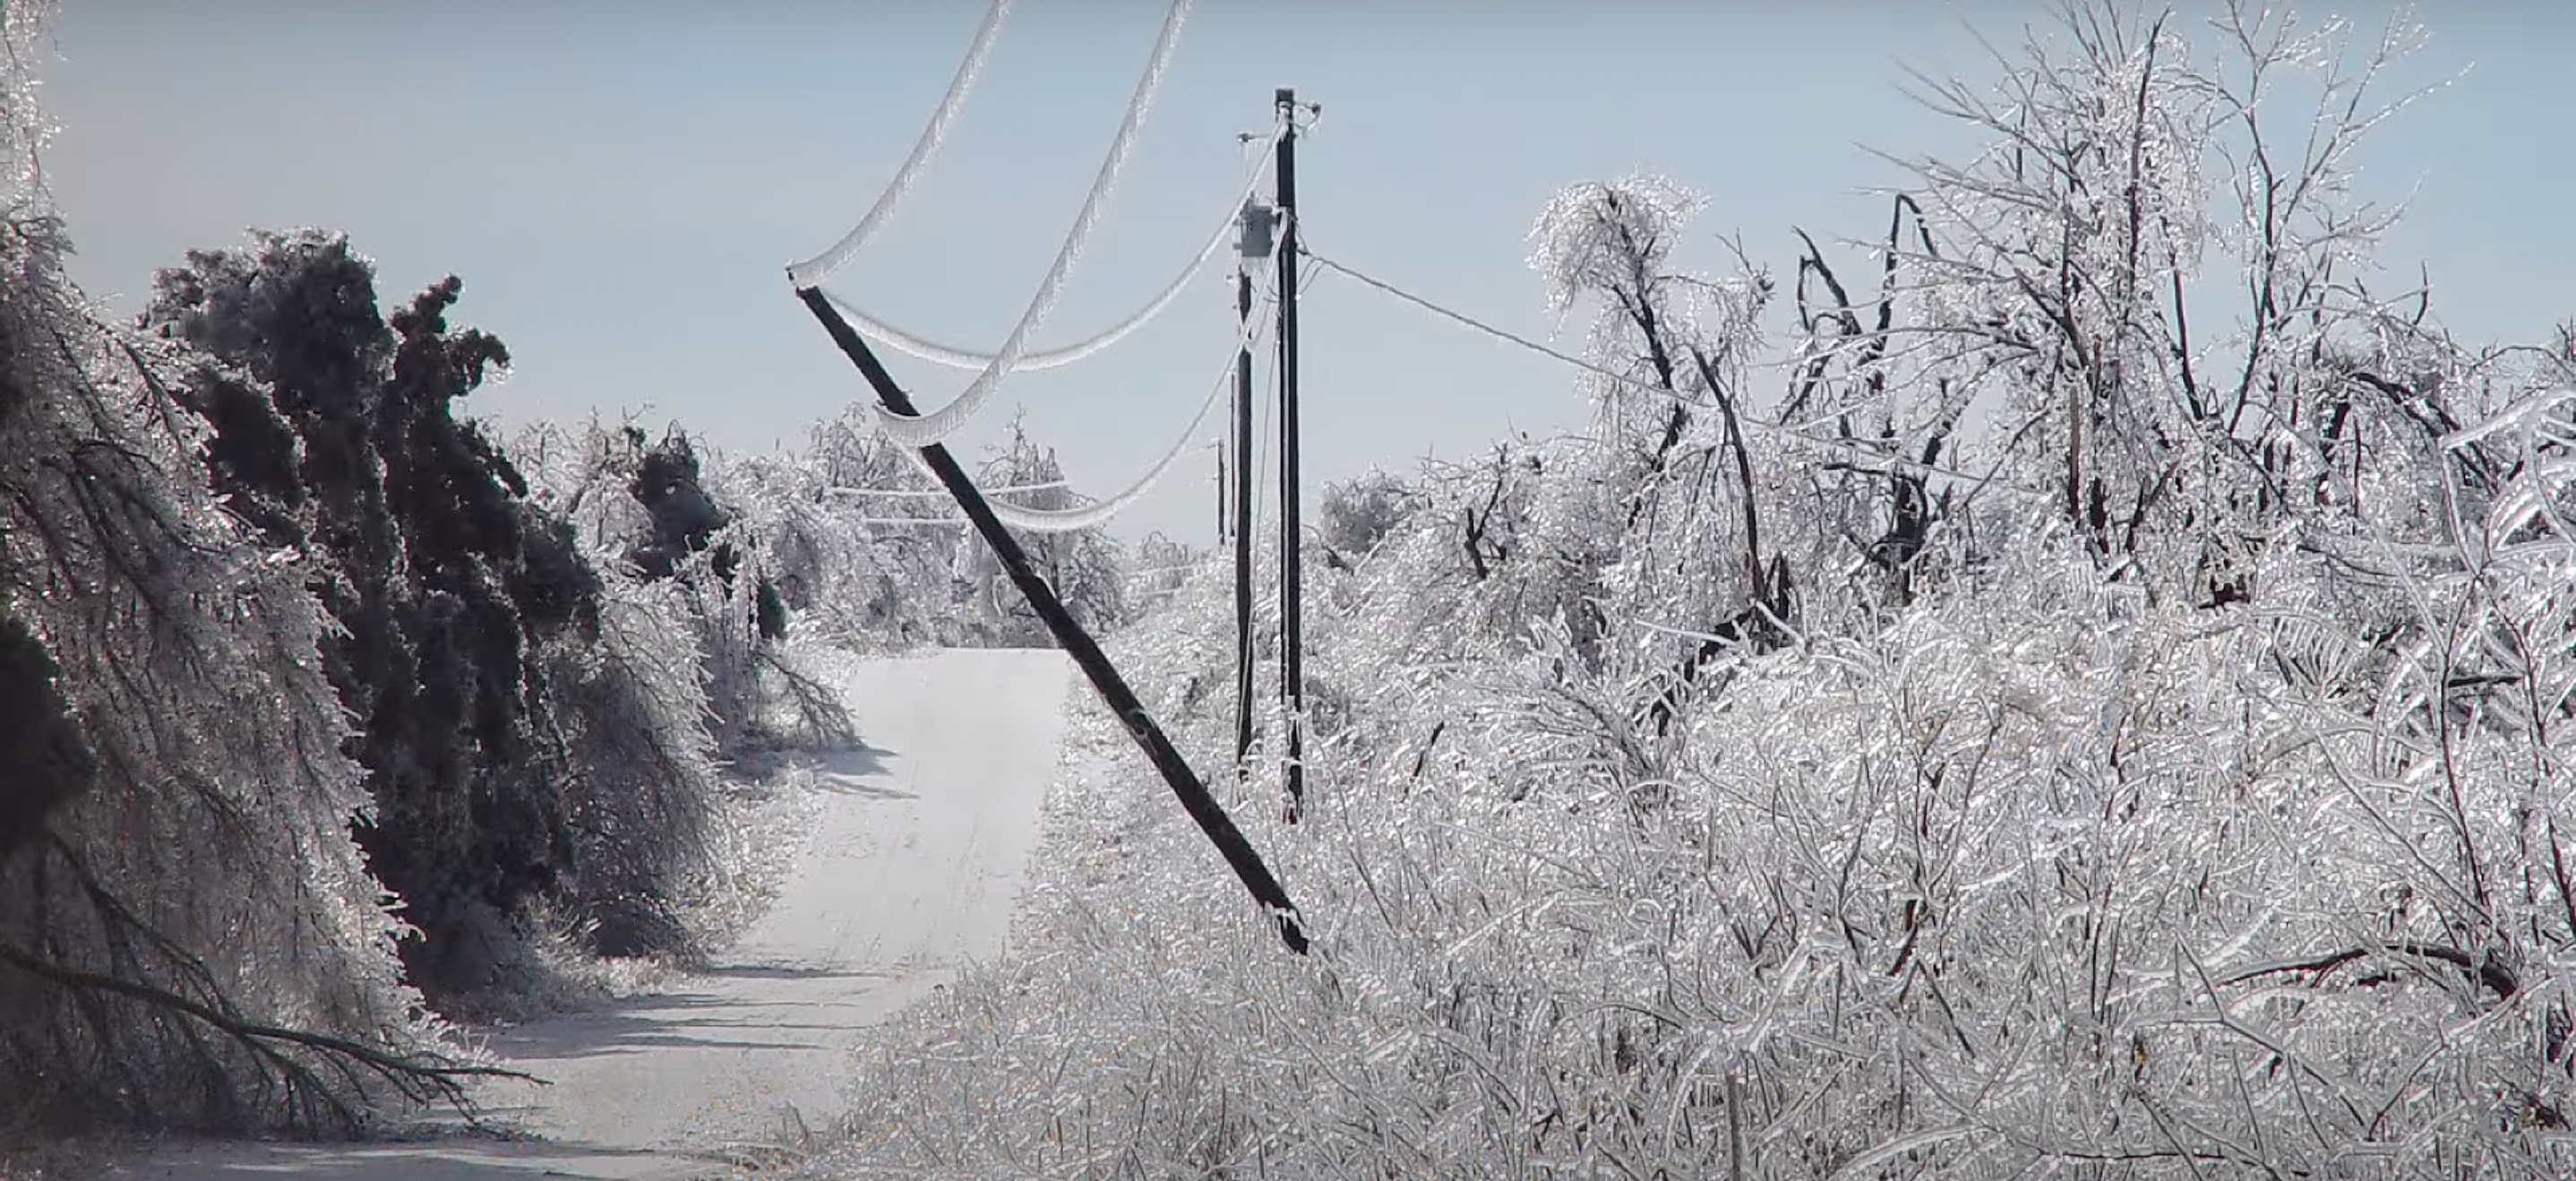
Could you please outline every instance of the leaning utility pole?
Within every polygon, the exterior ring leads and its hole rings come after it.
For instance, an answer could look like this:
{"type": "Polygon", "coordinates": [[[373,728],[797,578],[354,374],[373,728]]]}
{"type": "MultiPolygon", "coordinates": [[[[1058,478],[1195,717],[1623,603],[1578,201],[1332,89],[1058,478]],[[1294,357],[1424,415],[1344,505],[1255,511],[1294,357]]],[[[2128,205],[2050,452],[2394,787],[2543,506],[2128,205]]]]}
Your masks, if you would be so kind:
{"type": "Polygon", "coordinates": [[[1277,260],[1280,460],[1280,545],[1282,677],[1285,724],[1286,822],[1296,824],[1302,813],[1304,786],[1302,759],[1303,711],[1301,596],[1302,564],[1299,459],[1297,296],[1298,257],[1294,167],[1297,105],[1292,88],[1278,88],[1274,96],[1281,122],[1274,176],[1280,235],[1277,260]]]}
{"type": "MultiPolygon", "coordinates": [[[[920,448],[924,462],[948,490],[1035,611],[1164,779],[1176,797],[1220,852],[1258,904],[1265,908],[1290,951],[1304,955],[1309,945],[1289,896],[1091,637],[1070,614],[1047,581],[1036,572],[1016,539],[1002,524],[964,469],[941,443],[920,448]]],[[[797,295],[892,413],[911,416],[918,412],[876,355],[815,287],[798,287],[797,295]]]]}
{"type": "Polygon", "coordinates": [[[1236,653],[1238,668],[1236,771],[1239,782],[1248,777],[1254,729],[1253,712],[1255,649],[1253,622],[1253,555],[1254,451],[1253,358],[1247,332],[1254,299],[1250,261],[1271,256],[1273,249],[1272,231],[1276,216],[1256,198],[1248,198],[1240,215],[1236,301],[1240,344],[1236,365],[1234,408],[1235,495],[1234,506],[1236,653]]]}

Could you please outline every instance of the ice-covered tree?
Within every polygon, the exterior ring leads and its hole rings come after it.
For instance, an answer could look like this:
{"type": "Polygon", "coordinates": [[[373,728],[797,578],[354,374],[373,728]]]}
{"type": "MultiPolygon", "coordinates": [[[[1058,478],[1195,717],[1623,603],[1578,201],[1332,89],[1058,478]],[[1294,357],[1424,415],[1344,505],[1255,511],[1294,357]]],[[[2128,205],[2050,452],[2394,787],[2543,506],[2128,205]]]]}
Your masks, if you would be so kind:
{"type": "Polygon", "coordinates": [[[407,956],[417,979],[442,991],[483,986],[522,906],[555,886],[573,857],[534,650],[558,631],[596,627],[595,579],[531,513],[518,472],[449,407],[509,357],[496,338],[445,324],[460,287],[450,278],[387,318],[377,308],[372,266],[336,234],[263,234],[250,249],[192,252],[187,265],[160,273],[145,325],[208,354],[190,385],[219,427],[234,426],[211,457],[221,482],[262,507],[276,543],[307,546],[323,560],[321,593],[347,637],[328,645],[328,669],[357,720],[356,754],[368,770],[377,808],[359,833],[378,877],[399,894],[420,937],[407,956]],[[299,488],[274,486],[290,470],[299,488]]]}
{"type": "MultiPolygon", "coordinates": [[[[318,557],[318,588],[339,626],[325,665],[359,727],[352,741],[378,806],[359,832],[377,876],[398,894],[418,935],[405,948],[415,979],[441,996],[528,985],[526,949],[548,913],[589,932],[592,945],[613,955],[680,948],[687,940],[671,909],[703,868],[715,777],[699,715],[726,651],[672,658],[628,588],[608,585],[571,522],[535,500],[513,461],[453,408],[508,356],[496,338],[446,324],[461,287],[451,277],[385,317],[376,306],[372,266],[335,233],[260,234],[249,249],[202,251],[160,275],[144,323],[200,352],[180,393],[216,427],[208,458],[215,481],[275,545],[302,547],[318,557]]],[[[713,537],[725,522],[696,485],[695,459],[683,445],[640,457],[628,499],[643,510],[645,529],[616,559],[666,576],[689,560],[720,567],[716,595],[732,591],[732,548],[713,537]]],[[[764,598],[746,584],[738,610],[751,628],[764,598]]]]}
{"type": "MultiPolygon", "coordinates": [[[[1116,541],[1095,528],[1063,532],[1021,532],[1018,539],[1035,572],[1050,585],[1076,621],[1096,634],[1116,629],[1129,619],[1123,575],[1127,559],[1116,541]]],[[[955,569],[970,595],[966,606],[996,645],[1053,646],[1053,637],[1015,588],[991,549],[973,531],[960,531],[954,554],[955,569]]],[[[1065,510],[1077,504],[1052,449],[1031,441],[1019,420],[1012,421],[1008,440],[993,447],[976,474],[980,486],[998,489],[1034,489],[997,494],[1022,507],[1041,510],[1065,510]]]]}
{"type": "Polygon", "coordinates": [[[69,238],[33,167],[41,127],[30,80],[45,5],[11,4],[5,14],[0,132],[0,430],[0,788],[0,1106],[13,1126],[111,1121],[237,1129],[341,1130],[402,1099],[438,1097],[447,1085],[438,1032],[398,974],[394,919],[348,832],[371,808],[359,767],[341,750],[349,724],[322,665],[331,619],[306,586],[323,566],[245,526],[207,487],[208,424],[182,400],[193,360],[181,349],[101,321],[61,269],[69,238]]]}
{"type": "MultiPolygon", "coordinates": [[[[2345,20],[2308,21],[2286,11],[2230,4],[2195,38],[2184,18],[2102,8],[2030,36],[2022,61],[1996,87],[1932,83],[1926,101],[1987,140],[1972,157],[1917,162],[1920,234],[1890,235],[1883,257],[1908,277],[1885,296],[1905,306],[1894,332],[1917,377],[1941,384],[1930,419],[1974,399],[1991,409],[2004,480],[2046,493],[2054,516],[2099,563],[2160,593],[2211,603],[2243,600],[2262,552],[2289,526],[2345,531],[2368,519],[2429,528],[2422,472],[2440,465],[2440,438],[2483,410],[2464,401],[2455,347],[2428,316],[2430,295],[2409,272],[2387,282],[2376,250],[2400,209],[2365,198],[2357,164],[2373,130],[2415,96],[2386,94],[2387,77],[2421,35],[2403,23],[2365,39],[2345,20]]],[[[1872,386],[1843,383],[1829,400],[1835,410],[1868,400],[1872,386]]],[[[1845,346],[1883,355],[1885,341],[1864,337],[1845,346]]]]}

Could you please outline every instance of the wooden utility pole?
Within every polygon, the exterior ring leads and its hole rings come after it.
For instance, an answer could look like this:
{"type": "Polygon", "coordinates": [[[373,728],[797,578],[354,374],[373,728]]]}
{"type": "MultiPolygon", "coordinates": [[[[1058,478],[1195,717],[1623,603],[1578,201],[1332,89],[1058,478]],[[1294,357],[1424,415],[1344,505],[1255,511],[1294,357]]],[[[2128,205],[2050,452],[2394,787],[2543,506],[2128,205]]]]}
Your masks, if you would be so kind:
{"type": "MultiPolygon", "coordinates": [[[[1294,904],[1247,840],[1156,723],[1096,643],[1072,617],[1045,579],[1037,574],[1015,537],[1005,528],[962,467],[941,443],[921,448],[924,460],[996,555],[1029,604],[1102,697],[1256,901],[1269,913],[1289,951],[1303,955],[1309,947],[1294,904]]],[[[867,345],[816,288],[802,287],[796,293],[890,411],[909,416],[916,413],[911,402],[867,345]]]]}
{"type": "Polygon", "coordinates": [[[1299,457],[1297,298],[1298,258],[1295,183],[1296,102],[1293,88],[1279,88],[1274,95],[1281,123],[1274,174],[1280,233],[1277,264],[1278,314],[1281,527],[1280,544],[1282,677],[1285,726],[1286,821],[1293,825],[1300,819],[1304,800],[1302,637],[1302,564],[1299,457]]]}
{"type": "Polygon", "coordinates": [[[1214,439],[1208,444],[1215,454],[1215,480],[1216,538],[1219,543],[1225,542],[1229,534],[1230,523],[1228,464],[1225,439],[1214,439]]]}
{"type": "Polygon", "coordinates": [[[1274,213],[1255,198],[1247,201],[1240,216],[1236,294],[1240,346],[1237,359],[1234,402],[1235,496],[1234,506],[1236,649],[1238,668],[1236,770],[1239,783],[1249,776],[1254,728],[1253,713],[1255,650],[1253,622],[1253,556],[1254,450],[1253,359],[1250,344],[1241,331],[1249,322],[1254,299],[1250,261],[1272,255],[1274,213]]]}

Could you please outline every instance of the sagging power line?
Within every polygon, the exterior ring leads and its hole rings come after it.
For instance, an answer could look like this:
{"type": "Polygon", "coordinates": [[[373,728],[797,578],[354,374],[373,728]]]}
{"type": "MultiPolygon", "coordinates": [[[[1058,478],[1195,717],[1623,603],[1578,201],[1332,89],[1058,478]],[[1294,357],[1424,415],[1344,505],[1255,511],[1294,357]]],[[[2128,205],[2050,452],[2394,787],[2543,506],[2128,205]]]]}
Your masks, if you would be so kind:
{"type": "MultiPolygon", "coordinates": [[[[1260,324],[1246,320],[1240,330],[1240,337],[1192,418],[1153,466],[1124,490],[1090,505],[1064,509],[1037,509],[996,503],[996,512],[1006,523],[1030,532],[1067,532],[1100,526],[1143,498],[1180,458],[1226,390],[1228,377],[1236,372],[1235,350],[1249,350],[1259,334],[1260,324]]],[[[1267,267],[1275,264],[1275,258],[1263,261],[1267,267]]]]}
{"type": "MultiPolygon", "coordinates": [[[[1053,266],[1010,335],[964,392],[936,412],[921,415],[867,343],[819,288],[820,279],[848,261],[883,222],[936,146],[939,131],[961,101],[1008,3],[997,1],[940,109],[898,177],[859,225],[823,256],[789,269],[789,278],[803,304],[876,393],[879,431],[902,447],[951,495],[1036,614],[1080,669],[1269,918],[1290,951],[1303,955],[1309,944],[1292,899],[1098,646],[1033,567],[1004,517],[1085,527],[1106,519],[1152,484],[1183,450],[1226,383],[1222,374],[1173,449],[1133,488],[1108,502],[1073,510],[1015,509],[989,501],[944,444],[1023,358],[1029,335],[1051,309],[1129,151],[1174,49],[1191,0],[1176,0],[1112,145],[1053,266]]],[[[1294,242],[1293,135],[1296,108],[1289,91],[1280,90],[1277,99],[1282,236],[1267,253],[1280,293],[1283,428],[1294,424],[1295,268],[1276,265],[1294,242]]],[[[1295,619],[1298,557],[1293,449],[1283,444],[1283,569],[1288,570],[1282,607],[1295,619]]],[[[1248,395],[1248,353],[1260,330],[1245,300],[1250,276],[1238,275],[1238,338],[1227,370],[1237,378],[1238,395],[1248,395]]],[[[1291,822],[1302,790],[1297,775],[1299,711],[1292,705],[1290,717],[1291,822]]],[[[1286,670],[1297,670],[1294,622],[1286,670]]],[[[1136,319],[1150,318],[1169,297],[1168,291],[1136,319]]],[[[1303,698],[1292,678],[1287,692],[1292,703],[1303,698]]],[[[1248,411],[1245,396],[1238,396],[1238,415],[1248,411]]]]}
{"type": "Polygon", "coordinates": [[[790,283],[797,288],[816,287],[840,269],[889,221],[904,197],[908,195],[944,141],[946,129],[961,110],[1011,9],[1013,0],[993,0],[949,86],[896,174],[856,225],[822,254],[789,267],[790,283]]]}
{"type": "MultiPolygon", "coordinates": [[[[1223,247],[1236,224],[1235,205],[1250,199],[1271,163],[1266,152],[1251,165],[1239,190],[1230,198],[1227,215],[1187,264],[1136,312],[1091,337],[1057,348],[1021,354],[1013,367],[1014,372],[1038,372],[1085,360],[1119,343],[1154,320],[1177,301],[1178,296],[1223,247]]],[[[941,343],[902,329],[870,315],[839,296],[826,292],[826,296],[856,328],[914,358],[957,369],[977,369],[992,365],[1000,354],[979,352],[941,343]]]]}
{"type": "Polygon", "coordinates": [[[985,404],[1015,368],[1032,335],[1051,312],[1072,275],[1083,248],[1101,218],[1178,43],[1192,0],[1174,0],[1147,66],[1130,99],[1126,112],[1080,209],[1047,274],[991,362],[953,401],[929,413],[898,412],[881,404],[878,408],[879,429],[891,440],[912,447],[925,447],[953,435],[985,404]]]}
{"type": "MultiPolygon", "coordinates": [[[[1555,360],[1625,387],[1668,399],[1684,398],[1683,393],[1581,358],[1447,306],[1315,252],[1300,243],[1297,253],[1301,258],[1441,318],[1555,360]]],[[[1892,469],[1923,476],[1939,476],[1968,482],[1979,488],[1992,487],[2034,497],[2055,499],[2055,492],[2021,487],[1998,479],[2000,467],[1981,473],[1916,460],[1868,446],[1858,441],[1813,437],[1790,425],[1768,422],[1747,415],[1742,421],[1745,429],[1811,446],[1849,452],[1869,461],[1889,464],[1892,469]]]]}
{"type": "MultiPolygon", "coordinates": [[[[1072,616],[976,488],[970,476],[942,444],[933,443],[920,451],[924,462],[953,496],[1033,609],[1137,743],[1258,904],[1269,914],[1287,948],[1303,955],[1309,945],[1293,901],[1091,637],[1072,616]]],[[[911,402],[867,345],[815,289],[807,286],[796,293],[889,410],[908,415],[911,402]]]]}

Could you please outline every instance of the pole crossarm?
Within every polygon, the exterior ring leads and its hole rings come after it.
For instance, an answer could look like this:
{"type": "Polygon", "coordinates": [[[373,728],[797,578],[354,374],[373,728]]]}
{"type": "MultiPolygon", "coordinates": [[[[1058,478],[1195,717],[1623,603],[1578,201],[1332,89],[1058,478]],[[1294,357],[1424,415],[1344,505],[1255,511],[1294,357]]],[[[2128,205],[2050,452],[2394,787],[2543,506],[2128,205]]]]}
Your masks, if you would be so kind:
{"type": "MultiPolygon", "coordinates": [[[[1249,842],[1164,733],[1091,636],[1076,622],[1047,582],[1032,567],[1024,551],[944,444],[934,442],[920,449],[922,459],[998,557],[1027,601],[1140,747],[1183,806],[1228,863],[1249,893],[1275,923],[1286,948],[1303,956],[1310,947],[1294,903],[1249,842]]],[[[872,350],[818,289],[799,286],[796,294],[873,389],[886,411],[910,417],[914,412],[909,396],[900,388],[872,350]]]]}

